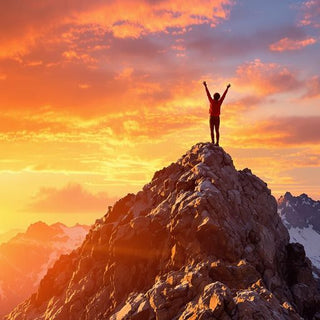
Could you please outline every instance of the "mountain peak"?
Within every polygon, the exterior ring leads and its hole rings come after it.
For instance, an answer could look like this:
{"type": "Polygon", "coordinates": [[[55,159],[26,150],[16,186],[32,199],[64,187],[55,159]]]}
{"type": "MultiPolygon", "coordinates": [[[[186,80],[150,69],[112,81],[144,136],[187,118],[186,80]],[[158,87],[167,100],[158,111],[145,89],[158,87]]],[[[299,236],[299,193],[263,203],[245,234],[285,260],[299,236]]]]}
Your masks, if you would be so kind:
{"type": "Polygon", "coordinates": [[[30,225],[27,230],[24,236],[28,238],[40,238],[44,240],[44,241],[51,237],[52,237],[55,235],[56,231],[47,224],[45,222],[39,221],[30,225]]]}
{"type": "Polygon", "coordinates": [[[300,195],[288,197],[286,195],[279,198],[278,203],[278,211],[284,223],[289,230],[291,241],[295,241],[303,244],[306,248],[307,255],[311,260],[314,268],[313,269],[314,273],[317,274],[319,279],[320,271],[320,252],[318,244],[320,240],[320,201],[315,201],[304,193],[300,195]]]}
{"type": "Polygon", "coordinates": [[[225,166],[230,166],[234,169],[233,161],[230,155],[224,151],[222,147],[215,146],[211,143],[198,143],[192,147],[189,151],[178,160],[177,163],[185,167],[193,168],[199,165],[204,164],[212,171],[218,171],[225,166]]]}
{"type": "Polygon", "coordinates": [[[289,199],[293,198],[293,195],[289,192],[287,191],[284,196],[285,199],[289,199]]]}
{"type": "Polygon", "coordinates": [[[237,171],[230,156],[221,148],[209,143],[198,143],[176,162],[156,172],[152,180],[138,194],[129,194],[117,202],[102,219],[97,220],[82,246],[71,255],[62,257],[42,280],[38,292],[12,312],[8,319],[16,319],[31,314],[42,320],[49,314],[54,318],[68,317],[92,319],[104,318],[113,319],[177,319],[242,318],[250,319],[250,314],[276,320],[275,314],[280,315],[281,319],[299,319],[298,314],[313,313],[318,300],[314,280],[303,250],[289,243],[289,235],[277,213],[277,204],[266,184],[248,169],[237,171]],[[302,290],[307,286],[310,296],[302,290]],[[296,261],[303,262],[303,269],[296,261]]]}

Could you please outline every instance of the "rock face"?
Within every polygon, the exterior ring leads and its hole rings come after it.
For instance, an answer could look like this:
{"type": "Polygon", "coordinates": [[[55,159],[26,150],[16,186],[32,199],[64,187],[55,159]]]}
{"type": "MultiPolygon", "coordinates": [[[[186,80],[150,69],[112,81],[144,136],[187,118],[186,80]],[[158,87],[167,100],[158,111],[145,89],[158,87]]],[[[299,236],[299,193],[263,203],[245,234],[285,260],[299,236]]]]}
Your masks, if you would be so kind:
{"type": "Polygon", "coordinates": [[[81,244],[89,230],[88,226],[77,225],[72,227],[68,227],[60,223],[49,225],[42,222],[38,222],[29,226],[26,232],[19,233],[8,241],[0,245],[0,319],[6,314],[36,291],[41,279],[46,273],[48,268],[53,266],[54,262],[58,259],[60,255],[69,253],[81,244]]]}
{"type": "Polygon", "coordinates": [[[231,157],[220,148],[208,143],[199,143],[175,163],[155,173],[151,182],[135,195],[130,194],[118,201],[108,213],[94,225],[81,247],[68,256],[61,257],[42,280],[38,292],[14,310],[6,319],[112,319],[158,320],[181,319],[295,319],[312,319],[318,310],[320,301],[312,275],[309,260],[305,258],[303,246],[289,243],[289,235],[277,212],[277,203],[264,182],[250,172],[249,168],[238,172],[234,167],[231,157]]]}
{"type": "Polygon", "coordinates": [[[284,224],[288,229],[290,237],[290,241],[302,243],[305,248],[306,253],[313,265],[313,272],[318,279],[319,287],[320,285],[320,245],[319,247],[320,239],[320,201],[316,201],[312,199],[305,194],[301,194],[300,196],[294,196],[288,192],[283,196],[278,199],[278,212],[284,224]]]}

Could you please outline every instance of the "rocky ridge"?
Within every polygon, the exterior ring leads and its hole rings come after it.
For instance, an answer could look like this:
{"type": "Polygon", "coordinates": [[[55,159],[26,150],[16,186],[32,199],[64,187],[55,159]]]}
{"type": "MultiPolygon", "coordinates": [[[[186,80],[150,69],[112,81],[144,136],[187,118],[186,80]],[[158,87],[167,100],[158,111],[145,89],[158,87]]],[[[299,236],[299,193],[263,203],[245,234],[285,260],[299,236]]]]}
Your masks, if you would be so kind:
{"type": "Polygon", "coordinates": [[[6,319],[112,319],[166,320],[173,319],[302,319],[318,318],[320,300],[312,274],[309,260],[305,256],[303,246],[289,243],[289,235],[277,212],[277,203],[266,184],[248,169],[237,171],[230,156],[221,148],[208,143],[198,143],[175,163],[155,173],[152,181],[136,194],[130,194],[118,201],[103,218],[97,221],[80,247],[69,255],[62,256],[42,280],[36,294],[16,308],[6,319]]]}

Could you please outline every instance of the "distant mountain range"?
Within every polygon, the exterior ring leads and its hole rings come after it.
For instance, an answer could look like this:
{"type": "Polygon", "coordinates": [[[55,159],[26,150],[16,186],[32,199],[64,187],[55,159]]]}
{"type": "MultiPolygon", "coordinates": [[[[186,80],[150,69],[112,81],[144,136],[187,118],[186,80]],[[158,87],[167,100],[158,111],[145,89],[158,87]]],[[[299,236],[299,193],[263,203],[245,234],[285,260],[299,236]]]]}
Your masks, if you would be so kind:
{"type": "Polygon", "coordinates": [[[0,244],[4,243],[8,241],[12,238],[19,233],[23,232],[25,230],[21,229],[11,229],[11,230],[1,233],[0,234],[0,244]]]}
{"type": "Polygon", "coordinates": [[[293,196],[290,192],[286,192],[284,196],[281,196],[278,200],[278,212],[289,232],[290,238],[290,242],[300,242],[305,248],[306,254],[310,259],[314,267],[313,270],[315,276],[320,280],[320,205],[320,201],[316,201],[312,199],[305,194],[304,193],[299,196],[293,196]]]}
{"type": "Polygon", "coordinates": [[[81,225],[76,225],[72,227],[68,227],[61,223],[57,223],[52,225],[48,225],[42,222],[38,222],[30,225],[26,232],[17,234],[12,238],[6,242],[0,245],[0,318],[7,313],[14,307],[32,294],[37,288],[41,280],[48,270],[59,257],[60,255],[69,253],[82,243],[89,229],[89,226],[81,225]]]}

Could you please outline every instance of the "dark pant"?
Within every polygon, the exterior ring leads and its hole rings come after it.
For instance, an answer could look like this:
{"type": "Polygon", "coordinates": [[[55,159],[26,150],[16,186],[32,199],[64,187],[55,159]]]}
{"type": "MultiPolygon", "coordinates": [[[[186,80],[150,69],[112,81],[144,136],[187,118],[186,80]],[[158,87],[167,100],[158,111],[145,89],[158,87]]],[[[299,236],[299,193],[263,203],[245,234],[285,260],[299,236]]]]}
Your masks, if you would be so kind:
{"type": "Polygon", "coordinates": [[[214,129],[216,133],[217,143],[218,145],[219,143],[219,139],[220,135],[219,133],[220,121],[220,117],[218,116],[210,116],[210,125],[211,139],[213,144],[215,142],[214,133],[214,129]]]}

